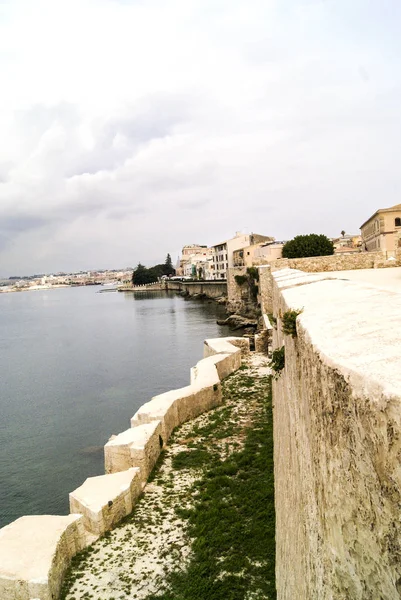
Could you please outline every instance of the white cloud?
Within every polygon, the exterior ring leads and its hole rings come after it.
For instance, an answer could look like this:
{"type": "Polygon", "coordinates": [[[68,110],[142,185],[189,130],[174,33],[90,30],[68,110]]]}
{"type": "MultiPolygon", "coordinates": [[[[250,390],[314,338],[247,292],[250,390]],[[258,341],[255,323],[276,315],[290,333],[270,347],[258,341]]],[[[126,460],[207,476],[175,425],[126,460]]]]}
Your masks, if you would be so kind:
{"type": "Polygon", "coordinates": [[[335,235],[343,228],[353,233],[374,209],[400,201],[400,99],[399,40],[393,35],[401,12],[386,13],[359,0],[351,6],[344,0],[252,0],[246,3],[236,0],[124,0],[4,0],[0,4],[0,70],[2,74],[2,92],[0,96],[0,274],[115,266],[162,260],[168,251],[174,256],[185,242],[214,243],[244,228],[286,239],[300,232],[315,231],[335,235]]]}

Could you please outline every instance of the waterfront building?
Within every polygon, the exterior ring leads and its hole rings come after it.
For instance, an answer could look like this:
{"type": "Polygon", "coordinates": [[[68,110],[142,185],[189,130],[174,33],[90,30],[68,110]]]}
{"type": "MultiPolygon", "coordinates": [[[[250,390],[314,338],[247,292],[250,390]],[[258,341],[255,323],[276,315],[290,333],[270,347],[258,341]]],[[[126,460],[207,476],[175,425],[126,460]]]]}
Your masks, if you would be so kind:
{"type": "Polygon", "coordinates": [[[243,234],[240,232],[236,232],[236,236],[224,242],[212,246],[213,250],[213,263],[214,267],[213,272],[213,279],[226,279],[228,268],[234,267],[234,254],[239,250],[265,242],[269,242],[274,241],[274,238],[253,233],[249,234],[243,234]]]}
{"type": "Polygon", "coordinates": [[[361,225],[362,249],[366,251],[381,251],[388,256],[393,256],[397,248],[401,247],[401,203],[388,208],[379,209],[367,220],[361,225]]]}
{"type": "Polygon", "coordinates": [[[177,264],[176,275],[195,278],[199,277],[199,269],[201,269],[201,263],[207,261],[207,257],[211,255],[212,251],[206,245],[190,244],[192,245],[187,245],[182,248],[182,255],[177,264]]]}

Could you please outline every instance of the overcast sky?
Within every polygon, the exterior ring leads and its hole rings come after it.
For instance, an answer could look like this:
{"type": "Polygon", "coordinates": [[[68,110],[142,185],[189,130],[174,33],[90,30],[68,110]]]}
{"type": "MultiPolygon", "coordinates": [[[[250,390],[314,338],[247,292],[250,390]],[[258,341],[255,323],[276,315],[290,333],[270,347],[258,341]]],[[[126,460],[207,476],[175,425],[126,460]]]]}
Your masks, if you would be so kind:
{"type": "Polygon", "coordinates": [[[0,0],[0,275],[131,266],[161,262],[170,251],[174,262],[184,243],[215,244],[242,230],[288,239],[297,234],[315,232],[335,236],[343,229],[352,234],[378,208],[401,203],[401,1],[392,0],[37,0],[0,0]]]}

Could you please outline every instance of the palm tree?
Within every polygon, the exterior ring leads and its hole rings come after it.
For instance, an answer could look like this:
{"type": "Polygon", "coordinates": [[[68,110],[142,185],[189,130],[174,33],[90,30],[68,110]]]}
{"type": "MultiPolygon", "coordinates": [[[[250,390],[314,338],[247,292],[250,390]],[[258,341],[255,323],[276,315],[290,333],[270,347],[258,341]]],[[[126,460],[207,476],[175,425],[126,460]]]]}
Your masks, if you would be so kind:
{"type": "Polygon", "coordinates": [[[344,237],[346,232],[343,230],[341,232],[341,236],[344,237]]]}

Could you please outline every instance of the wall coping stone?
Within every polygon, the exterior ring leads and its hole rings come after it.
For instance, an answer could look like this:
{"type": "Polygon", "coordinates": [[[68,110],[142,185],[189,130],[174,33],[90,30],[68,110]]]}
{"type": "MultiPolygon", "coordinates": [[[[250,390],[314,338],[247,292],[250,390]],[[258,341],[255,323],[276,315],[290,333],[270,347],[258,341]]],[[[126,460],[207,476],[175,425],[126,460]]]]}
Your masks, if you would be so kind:
{"type": "MultiPolygon", "coordinates": [[[[379,402],[379,398],[401,398],[401,294],[372,286],[368,284],[333,277],[329,279],[323,277],[314,281],[309,285],[299,285],[295,282],[287,281],[281,293],[288,307],[294,309],[304,308],[296,321],[304,331],[308,339],[326,364],[340,371],[351,384],[355,394],[379,402]],[[327,305],[329,298],[336,310],[329,313],[327,305]],[[382,306],[386,307],[385,313],[382,306]]],[[[277,288],[281,287],[281,281],[277,280],[277,288]]],[[[274,272],[272,278],[277,279],[274,272]]]]}

